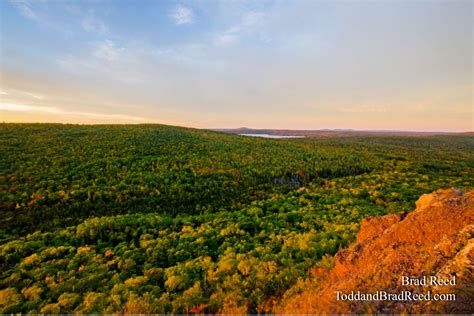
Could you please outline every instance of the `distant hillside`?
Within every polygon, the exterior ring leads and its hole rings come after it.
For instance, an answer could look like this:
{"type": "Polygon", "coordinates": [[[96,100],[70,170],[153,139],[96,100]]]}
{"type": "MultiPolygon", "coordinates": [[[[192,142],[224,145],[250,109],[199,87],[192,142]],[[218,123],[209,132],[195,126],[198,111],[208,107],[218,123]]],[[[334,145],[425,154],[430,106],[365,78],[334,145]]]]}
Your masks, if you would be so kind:
{"type": "Polygon", "coordinates": [[[283,302],[283,306],[277,309],[277,313],[376,313],[470,313],[474,311],[474,282],[473,274],[474,242],[474,190],[464,194],[461,190],[449,189],[423,195],[418,201],[416,210],[406,216],[402,214],[364,219],[356,242],[347,249],[341,250],[335,255],[335,267],[327,273],[318,267],[311,272],[313,276],[289,291],[283,302]],[[345,301],[337,300],[336,290],[345,293],[355,292],[370,293],[381,291],[398,294],[406,291],[425,294],[431,291],[431,297],[437,294],[455,293],[456,297],[455,301],[345,301]],[[416,285],[401,285],[401,276],[410,276],[419,280],[426,276],[428,280],[426,286],[416,285]],[[430,277],[446,280],[455,280],[456,286],[430,285],[430,277]]]}
{"type": "MultiPolygon", "coordinates": [[[[212,130],[217,131],[234,134],[265,134],[279,136],[294,136],[317,137],[349,136],[366,135],[385,135],[416,136],[447,135],[455,134],[456,133],[440,132],[427,132],[405,131],[369,130],[365,131],[348,129],[331,129],[309,130],[274,129],[257,129],[242,127],[241,128],[231,129],[214,129],[212,130]]],[[[472,137],[472,132],[467,132],[458,134],[472,137]]]]}

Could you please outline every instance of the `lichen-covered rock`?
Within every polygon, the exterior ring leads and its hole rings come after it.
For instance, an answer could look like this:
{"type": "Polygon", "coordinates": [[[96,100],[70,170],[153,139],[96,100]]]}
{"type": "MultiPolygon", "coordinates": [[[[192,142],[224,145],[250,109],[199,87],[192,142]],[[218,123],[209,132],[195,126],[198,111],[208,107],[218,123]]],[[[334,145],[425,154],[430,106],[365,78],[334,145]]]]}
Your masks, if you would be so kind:
{"type": "Polygon", "coordinates": [[[357,242],[363,242],[372,238],[377,237],[389,227],[396,223],[397,223],[403,219],[405,215],[404,213],[400,214],[393,214],[378,218],[374,217],[363,219],[361,223],[361,227],[360,231],[357,236],[357,242]]]}
{"type": "Polygon", "coordinates": [[[331,270],[315,279],[306,281],[308,290],[282,302],[275,311],[279,313],[342,313],[353,312],[412,313],[474,313],[474,279],[473,274],[474,250],[474,190],[466,193],[456,189],[440,190],[421,196],[416,204],[418,208],[406,216],[402,214],[367,219],[363,221],[356,242],[347,249],[339,251],[335,258],[335,267],[331,270]],[[396,294],[408,291],[413,294],[422,294],[431,293],[431,300],[387,300],[383,301],[369,300],[337,300],[337,292],[346,294],[351,292],[372,293],[379,291],[396,294]],[[434,294],[455,294],[455,300],[432,300],[434,294]],[[435,280],[448,280],[448,284],[439,285],[435,280]],[[414,281],[409,284],[404,284],[403,277],[414,281]],[[426,285],[415,284],[425,279],[426,285]]]}
{"type": "Polygon", "coordinates": [[[416,203],[417,210],[419,210],[426,207],[438,205],[442,203],[455,198],[463,195],[463,191],[458,189],[442,189],[434,192],[430,194],[424,194],[420,197],[416,203]]]}

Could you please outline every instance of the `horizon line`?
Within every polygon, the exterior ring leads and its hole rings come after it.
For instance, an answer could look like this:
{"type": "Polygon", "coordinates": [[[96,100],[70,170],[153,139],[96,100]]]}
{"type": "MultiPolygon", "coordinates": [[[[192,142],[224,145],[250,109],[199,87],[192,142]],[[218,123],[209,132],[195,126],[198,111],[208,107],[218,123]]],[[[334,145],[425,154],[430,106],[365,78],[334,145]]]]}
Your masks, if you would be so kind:
{"type": "Polygon", "coordinates": [[[274,127],[270,128],[257,128],[241,126],[239,127],[197,127],[181,125],[176,125],[152,122],[148,123],[140,122],[142,123],[79,123],[57,122],[12,122],[2,121],[1,124],[35,124],[39,125],[43,124],[68,125],[93,126],[102,126],[125,125],[160,125],[185,128],[204,130],[219,131],[244,130],[273,131],[305,132],[363,132],[396,133],[436,133],[455,134],[474,133],[474,130],[420,130],[398,129],[364,129],[342,128],[317,128],[313,129],[283,128],[274,127]]]}

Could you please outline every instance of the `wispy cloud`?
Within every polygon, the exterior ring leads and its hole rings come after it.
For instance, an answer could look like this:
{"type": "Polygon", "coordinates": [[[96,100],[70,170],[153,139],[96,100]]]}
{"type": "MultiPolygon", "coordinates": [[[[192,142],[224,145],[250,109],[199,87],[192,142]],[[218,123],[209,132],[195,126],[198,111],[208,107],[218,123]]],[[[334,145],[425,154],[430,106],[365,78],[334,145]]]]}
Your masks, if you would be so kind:
{"type": "Polygon", "coordinates": [[[108,35],[109,31],[108,25],[96,14],[96,10],[92,8],[86,8],[69,1],[56,1],[52,2],[44,0],[9,0],[23,16],[36,22],[42,26],[47,27],[61,33],[69,35],[79,30],[99,35],[108,35]],[[56,19],[59,14],[63,19],[56,19]]]}
{"type": "Polygon", "coordinates": [[[26,91],[17,89],[8,89],[8,91],[0,91],[0,95],[4,96],[15,97],[25,98],[29,99],[42,100],[46,98],[42,95],[35,92],[26,91]]]}
{"type": "Polygon", "coordinates": [[[59,115],[78,117],[98,119],[115,120],[124,120],[129,121],[144,122],[148,120],[142,117],[126,115],[122,114],[112,114],[96,113],[86,112],[68,111],[53,107],[39,106],[25,104],[5,103],[0,103],[0,110],[12,111],[17,112],[41,112],[50,114],[59,115]]]}
{"type": "Polygon", "coordinates": [[[29,18],[36,19],[38,18],[37,15],[34,11],[31,3],[25,0],[12,0],[11,2],[18,8],[23,15],[29,18]]]}
{"type": "Polygon", "coordinates": [[[265,13],[257,11],[247,11],[243,16],[241,25],[247,27],[252,27],[257,26],[262,23],[265,19],[265,13]]]}
{"type": "Polygon", "coordinates": [[[84,16],[81,22],[81,25],[84,30],[88,32],[96,32],[100,34],[107,34],[108,32],[108,26],[100,19],[93,15],[89,13],[84,16]]]}
{"type": "Polygon", "coordinates": [[[81,55],[69,55],[58,60],[59,65],[65,70],[76,75],[83,76],[91,75],[95,77],[102,75],[109,80],[118,81],[129,84],[142,82],[145,80],[143,75],[146,71],[146,65],[143,61],[148,53],[142,50],[118,45],[113,41],[109,39],[97,42],[92,45],[91,49],[88,53],[81,55]]]}
{"type": "Polygon", "coordinates": [[[388,112],[388,110],[387,106],[383,105],[359,105],[357,106],[340,108],[338,111],[344,113],[384,113],[388,112]]]}
{"type": "Polygon", "coordinates": [[[34,7],[34,2],[33,2],[26,0],[10,0],[11,3],[20,11],[22,15],[33,20],[40,21],[40,20],[39,16],[34,7]]]}
{"type": "Polygon", "coordinates": [[[31,93],[25,93],[29,96],[30,96],[35,99],[39,100],[43,100],[44,98],[43,96],[31,93]]]}
{"type": "MultiPolygon", "coordinates": [[[[242,14],[239,22],[235,25],[222,32],[218,32],[213,39],[213,44],[216,46],[226,46],[234,44],[239,42],[241,38],[247,34],[255,35],[261,31],[261,27],[265,19],[265,15],[263,12],[253,11],[247,11],[242,14]]],[[[268,37],[267,39],[264,41],[268,41],[268,37]]]]}
{"type": "Polygon", "coordinates": [[[226,32],[219,33],[214,36],[213,43],[216,46],[226,46],[237,43],[239,41],[240,37],[241,29],[239,26],[235,26],[225,31],[226,32]]]}
{"type": "Polygon", "coordinates": [[[195,20],[195,16],[193,10],[189,7],[187,7],[182,5],[178,5],[171,11],[170,16],[174,21],[176,25],[191,24],[193,24],[195,20]]]}
{"type": "Polygon", "coordinates": [[[130,41],[125,41],[120,44],[110,39],[90,43],[88,51],[82,53],[72,54],[56,59],[59,66],[70,74],[80,77],[102,78],[110,82],[120,82],[134,85],[138,84],[145,85],[153,81],[164,79],[169,83],[171,79],[165,76],[174,77],[174,72],[187,71],[189,76],[195,70],[206,69],[209,73],[223,66],[221,58],[209,58],[210,45],[199,43],[192,43],[180,45],[161,47],[130,41]]]}
{"type": "Polygon", "coordinates": [[[124,59],[124,55],[125,49],[122,47],[118,47],[113,41],[109,40],[106,40],[103,42],[98,43],[95,49],[94,55],[99,59],[109,62],[115,62],[121,60],[119,59],[124,59]]]}

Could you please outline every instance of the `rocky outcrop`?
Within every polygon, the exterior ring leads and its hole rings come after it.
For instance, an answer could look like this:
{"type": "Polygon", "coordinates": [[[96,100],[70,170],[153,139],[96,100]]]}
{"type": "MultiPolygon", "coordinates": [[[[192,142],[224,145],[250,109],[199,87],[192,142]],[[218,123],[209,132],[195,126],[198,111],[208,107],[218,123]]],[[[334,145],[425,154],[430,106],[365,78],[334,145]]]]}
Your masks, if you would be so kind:
{"type": "Polygon", "coordinates": [[[383,217],[364,219],[356,242],[347,249],[339,251],[335,258],[335,266],[329,272],[315,273],[316,277],[306,281],[306,290],[293,297],[287,298],[275,312],[282,313],[336,313],[359,312],[408,313],[474,313],[474,282],[473,273],[474,251],[474,190],[467,193],[455,189],[441,190],[421,196],[416,204],[416,210],[408,214],[387,215],[383,217]],[[390,295],[388,300],[377,300],[376,293],[382,298],[383,293],[390,295]]]}

